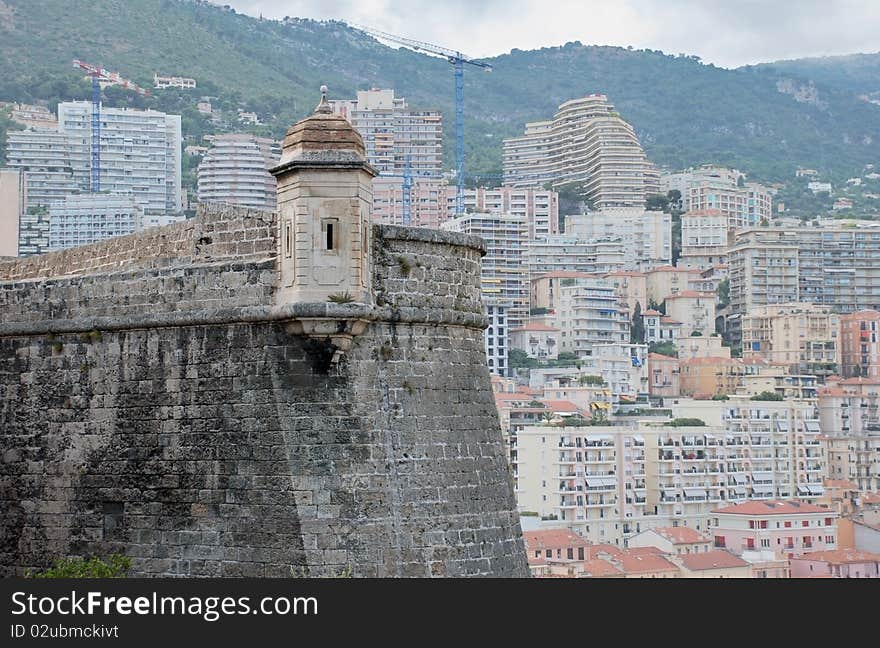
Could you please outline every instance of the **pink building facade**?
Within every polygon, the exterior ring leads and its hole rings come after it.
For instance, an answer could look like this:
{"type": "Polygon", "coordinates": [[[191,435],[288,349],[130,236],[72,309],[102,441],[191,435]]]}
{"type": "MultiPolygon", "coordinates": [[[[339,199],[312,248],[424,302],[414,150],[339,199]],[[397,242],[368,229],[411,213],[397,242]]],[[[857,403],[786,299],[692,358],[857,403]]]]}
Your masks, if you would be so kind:
{"type": "Polygon", "coordinates": [[[827,508],[795,500],[750,501],[713,510],[714,517],[709,529],[715,547],[726,549],[738,555],[753,551],[773,551],[778,558],[791,558],[811,553],[838,549],[837,512],[827,508]]]}
{"type": "Polygon", "coordinates": [[[791,577],[796,578],[823,577],[846,578],[880,578],[880,554],[866,552],[849,549],[815,552],[791,559],[791,577]]]}

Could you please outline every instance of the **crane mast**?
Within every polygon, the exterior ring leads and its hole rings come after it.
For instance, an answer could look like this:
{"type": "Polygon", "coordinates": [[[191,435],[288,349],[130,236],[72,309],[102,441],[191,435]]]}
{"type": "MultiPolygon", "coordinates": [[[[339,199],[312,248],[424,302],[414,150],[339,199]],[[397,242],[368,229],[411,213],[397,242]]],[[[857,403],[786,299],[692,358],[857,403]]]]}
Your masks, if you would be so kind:
{"type": "Polygon", "coordinates": [[[101,131],[101,89],[100,82],[103,81],[132,90],[143,96],[150,96],[149,91],[138,86],[131,81],[122,77],[116,72],[110,72],[102,67],[91,64],[78,59],[72,59],[73,66],[86,71],[87,75],[91,79],[92,89],[92,98],[90,165],[90,186],[92,194],[100,191],[100,180],[101,172],[100,153],[101,131]]]}

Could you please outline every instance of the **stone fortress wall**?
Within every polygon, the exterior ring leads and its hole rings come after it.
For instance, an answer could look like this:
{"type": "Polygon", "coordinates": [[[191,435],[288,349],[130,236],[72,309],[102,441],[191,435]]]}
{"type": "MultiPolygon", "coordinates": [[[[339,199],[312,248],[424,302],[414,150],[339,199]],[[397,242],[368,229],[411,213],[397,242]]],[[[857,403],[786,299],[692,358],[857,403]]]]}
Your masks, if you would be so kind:
{"type": "Polygon", "coordinates": [[[279,229],[274,213],[218,205],[203,207],[195,219],[100,243],[0,265],[0,576],[20,575],[64,555],[127,553],[136,575],[227,576],[314,576],[350,573],[356,576],[528,576],[515,502],[483,350],[479,271],[483,240],[453,233],[373,225],[371,269],[375,304],[276,304],[279,229]],[[326,348],[312,338],[287,332],[291,317],[358,315],[369,323],[338,362],[330,363],[326,348]]]}

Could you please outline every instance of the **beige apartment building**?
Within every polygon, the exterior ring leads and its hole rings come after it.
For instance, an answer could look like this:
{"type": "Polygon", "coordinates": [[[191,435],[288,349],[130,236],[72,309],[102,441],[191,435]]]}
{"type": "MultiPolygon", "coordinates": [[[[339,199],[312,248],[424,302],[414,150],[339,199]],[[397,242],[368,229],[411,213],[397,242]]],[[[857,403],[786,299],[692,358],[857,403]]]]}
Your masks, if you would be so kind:
{"type": "Polygon", "coordinates": [[[745,370],[741,361],[737,358],[723,357],[695,357],[679,361],[680,373],[679,382],[682,395],[707,397],[735,394],[738,390],[745,370]]]}
{"type": "Polygon", "coordinates": [[[829,386],[819,390],[818,405],[830,478],[850,480],[856,484],[863,492],[880,491],[880,380],[873,378],[851,378],[838,381],[829,381],[829,386]]]}
{"type": "Polygon", "coordinates": [[[644,207],[647,195],[659,193],[659,173],[646,156],[632,126],[623,119],[605,95],[595,94],[562,103],[552,120],[528,123],[523,136],[504,140],[503,158],[504,184],[516,187],[541,187],[550,182],[554,188],[572,184],[581,184],[594,209],[601,210],[612,207],[644,207]]]}
{"type": "Polygon", "coordinates": [[[594,345],[613,343],[624,344],[630,342],[630,315],[626,305],[620,301],[613,286],[604,279],[592,278],[590,279],[572,279],[568,284],[565,280],[561,283],[559,297],[555,305],[554,326],[561,331],[560,351],[573,353],[582,358],[588,358],[595,354],[594,345]]]}
{"type": "Polygon", "coordinates": [[[828,376],[836,373],[840,362],[839,331],[841,318],[831,311],[831,307],[805,303],[789,303],[754,307],[741,318],[742,349],[746,352],[759,355],[772,363],[785,363],[793,373],[812,374],[818,376],[828,376]]]}
{"type": "Polygon", "coordinates": [[[689,290],[685,290],[666,296],[666,315],[682,323],[683,333],[690,335],[697,332],[706,338],[715,332],[715,304],[716,296],[712,293],[703,293],[689,290]]]}
{"type": "Polygon", "coordinates": [[[626,302],[631,313],[635,312],[637,303],[643,313],[648,308],[647,287],[647,278],[644,272],[622,270],[606,273],[603,277],[613,285],[620,299],[626,302]]]}
{"type": "Polygon", "coordinates": [[[544,308],[552,311],[557,307],[562,285],[572,284],[575,279],[596,279],[601,277],[589,273],[569,271],[554,271],[531,275],[530,280],[531,291],[530,304],[531,308],[544,308]]]}
{"type": "Polygon", "coordinates": [[[716,335],[704,336],[682,335],[675,338],[673,341],[678,352],[678,358],[681,360],[688,360],[694,358],[703,358],[707,357],[728,359],[732,356],[730,347],[723,346],[723,341],[721,337],[716,335]]]}
{"type": "Polygon", "coordinates": [[[693,279],[700,276],[700,270],[696,268],[689,268],[664,265],[645,271],[647,296],[649,303],[652,301],[659,304],[670,295],[683,291],[690,290],[693,279]]]}
{"type": "Polygon", "coordinates": [[[678,358],[649,352],[648,359],[649,393],[651,397],[678,397],[680,393],[680,367],[678,358]]]}

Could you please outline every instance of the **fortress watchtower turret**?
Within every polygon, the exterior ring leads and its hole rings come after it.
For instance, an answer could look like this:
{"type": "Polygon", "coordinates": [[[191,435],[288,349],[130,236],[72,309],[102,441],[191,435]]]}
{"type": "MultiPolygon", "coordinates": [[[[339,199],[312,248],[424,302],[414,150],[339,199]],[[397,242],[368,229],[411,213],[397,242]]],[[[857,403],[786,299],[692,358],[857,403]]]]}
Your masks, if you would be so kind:
{"type": "Polygon", "coordinates": [[[327,87],[321,86],[321,100],[313,114],[290,127],[284,138],[280,163],[269,171],[276,177],[279,215],[279,246],[280,286],[276,296],[279,304],[298,302],[326,302],[334,296],[368,305],[373,303],[370,266],[372,194],[372,179],[377,173],[366,161],[364,144],[360,135],[344,117],[333,113],[326,97],[327,87]]]}

